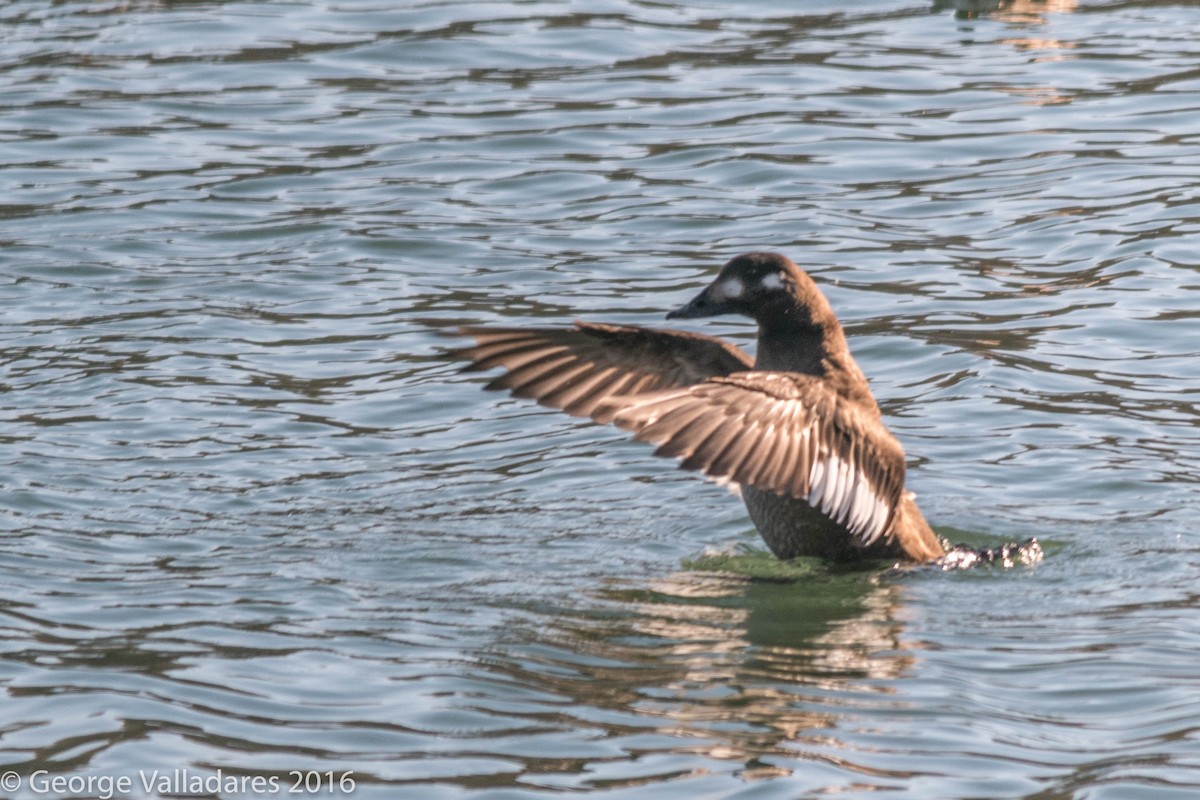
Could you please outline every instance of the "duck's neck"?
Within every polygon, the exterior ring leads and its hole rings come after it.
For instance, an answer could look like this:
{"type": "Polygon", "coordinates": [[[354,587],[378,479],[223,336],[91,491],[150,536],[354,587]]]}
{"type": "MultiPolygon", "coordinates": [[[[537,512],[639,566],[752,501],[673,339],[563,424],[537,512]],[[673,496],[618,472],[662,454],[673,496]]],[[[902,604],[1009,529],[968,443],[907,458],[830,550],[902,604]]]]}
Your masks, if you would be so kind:
{"type": "Polygon", "coordinates": [[[829,348],[828,335],[821,325],[809,324],[797,324],[790,321],[770,325],[760,324],[759,330],[755,369],[760,370],[799,372],[823,378],[831,366],[828,362],[829,348]]]}
{"type": "Polygon", "coordinates": [[[826,379],[839,394],[874,407],[876,405],[865,376],[851,355],[840,325],[835,320],[830,324],[790,320],[768,325],[760,324],[755,369],[760,370],[798,372],[826,379]]]}

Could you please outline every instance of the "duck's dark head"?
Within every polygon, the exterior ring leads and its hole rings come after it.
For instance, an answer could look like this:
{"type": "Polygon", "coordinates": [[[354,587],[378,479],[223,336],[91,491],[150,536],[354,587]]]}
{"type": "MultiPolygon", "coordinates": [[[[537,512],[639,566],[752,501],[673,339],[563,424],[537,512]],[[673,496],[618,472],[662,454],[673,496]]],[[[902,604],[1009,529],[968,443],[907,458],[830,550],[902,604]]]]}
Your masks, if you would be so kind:
{"type": "Polygon", "coordinates": [[[809,276],[788,258],[780,254],[767,252],[755,252],[738,256],[726,263],[714,281],[687,304],[667,314],[667,318],[694,318],[730,314],[739,314],[753,318],[763,327],[792,326],[806,327],[824,322],[826,315],[833,316],[827,302],[809,276]]]}

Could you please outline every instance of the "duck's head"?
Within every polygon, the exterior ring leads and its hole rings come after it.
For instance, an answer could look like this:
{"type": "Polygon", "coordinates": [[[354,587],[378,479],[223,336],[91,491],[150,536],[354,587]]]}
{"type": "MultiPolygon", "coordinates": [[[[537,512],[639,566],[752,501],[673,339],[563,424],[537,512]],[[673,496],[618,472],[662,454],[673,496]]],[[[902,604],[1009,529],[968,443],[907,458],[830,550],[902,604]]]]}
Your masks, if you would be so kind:
{"type": "Polygon", "coordinates": [[[777,253],[755,252],[737,256],[725,264],[714,281],[687,304],[668,313],[666,317],[686,319],[729,314],[740,314],[754,319],[762,325],[786,321],[802,324],[811,324],[831,312],[825,299],[809,276],[787,257],[777,253]]]}

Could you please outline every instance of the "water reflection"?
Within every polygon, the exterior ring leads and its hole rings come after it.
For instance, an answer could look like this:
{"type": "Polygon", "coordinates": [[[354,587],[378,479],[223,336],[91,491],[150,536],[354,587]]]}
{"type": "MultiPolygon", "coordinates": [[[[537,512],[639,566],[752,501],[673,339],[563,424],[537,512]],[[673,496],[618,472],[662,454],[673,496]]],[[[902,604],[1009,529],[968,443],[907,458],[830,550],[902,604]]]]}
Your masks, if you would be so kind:
{"type": "Polygon", "coordinates": [[[954,9],[956,17],[960,19],[972,19],[984,16],[988,16],[1005,22],[1035,24],[1045,22],[1045,14],[1072,12],[1078,7],[1078,0],[935,0],[934,11],[954,9]]]}
{"type": "MultiPolygon", "coordinates": [[[[1010,27],[1022,31],[1022,35],[1003,37],[1000,41],[1019,51],[1031,53],[1030,62],[1050,62],[1065,61],[1076,57],[1073,53],[1077,45],[1074,41],[1049,36],[1039,30],[1046,24],[1048,14],[1073,12],[1077,7],[1077,0],[935,0],[934,11],[954,9],[956,18],[965,20],[983,18],[1005,23],[1010,27]]],[[[1000,85],[996,87],[1019,98],[1023,104],[1037,106],[1051,106],[1069,104],[1075,99],[1075,94],[1053,86],[1043,85],[1000,85]]]]}
{"type": "MultiPolygon", "coordinates": [[[[774,777],[792,772],[786,764],[796,757],[821,758],[814,750],[832,739],[839,720],[850,708],[889,708],[890,682],[904,675],[915,661],[901,637],[904,626],[903,585],[870,573],[819,574],[798,582],[761,581],[710,573],[681,571],[643,587],[615,586],[601,592],[599,607],[538,614],[534,623],[516,627],[502,655],[488,653],[485,668],[521,685],[534,685],[554,693],[557,713],[585,713],[587,720],[567,720],[568,728],[601,725],[606,737],[629,737],[624,758],[652,751],[690,752],[737,764],[731,768],[742,778],[774,777]]],[[[527,719],[546,723],[548,708],[531,709],[527,719]]],[[[547,765],[543,760],[526,763],[528,771],[544,771],[547,765]]]]}

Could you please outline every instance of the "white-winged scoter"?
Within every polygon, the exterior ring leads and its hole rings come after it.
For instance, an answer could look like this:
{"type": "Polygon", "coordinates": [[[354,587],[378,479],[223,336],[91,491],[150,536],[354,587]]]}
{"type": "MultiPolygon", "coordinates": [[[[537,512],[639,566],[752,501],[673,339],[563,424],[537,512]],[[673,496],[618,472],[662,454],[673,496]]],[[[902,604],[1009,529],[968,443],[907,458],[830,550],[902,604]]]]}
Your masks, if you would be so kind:
{"type": "Polygon", "coordinates": [[[774,554],[783,559],[806,555],[841,561],[882,558],[927,562],[945,556],[946,546],[930,528],[906,488],[903,448],[885,426],[866,378],[850,354],[842,327],[822,292],[805,272],[782,254],[758,252],[741,255],[726,263],[715,280],[691,301],[666,317],[687,319],[734,313],[754,318],[759,328],[756,361],[732,344],[711,336],[636,326],[578,322],[572,327],[464,327],[458,331],[477,343],[453,352],[470,362],[466,370],[506,369],[487,385],[571,413],[632,430],[636,439],[658,444],[657,454],[680,458],[681,466],[739,488],[751,518],[774,554]]]}

